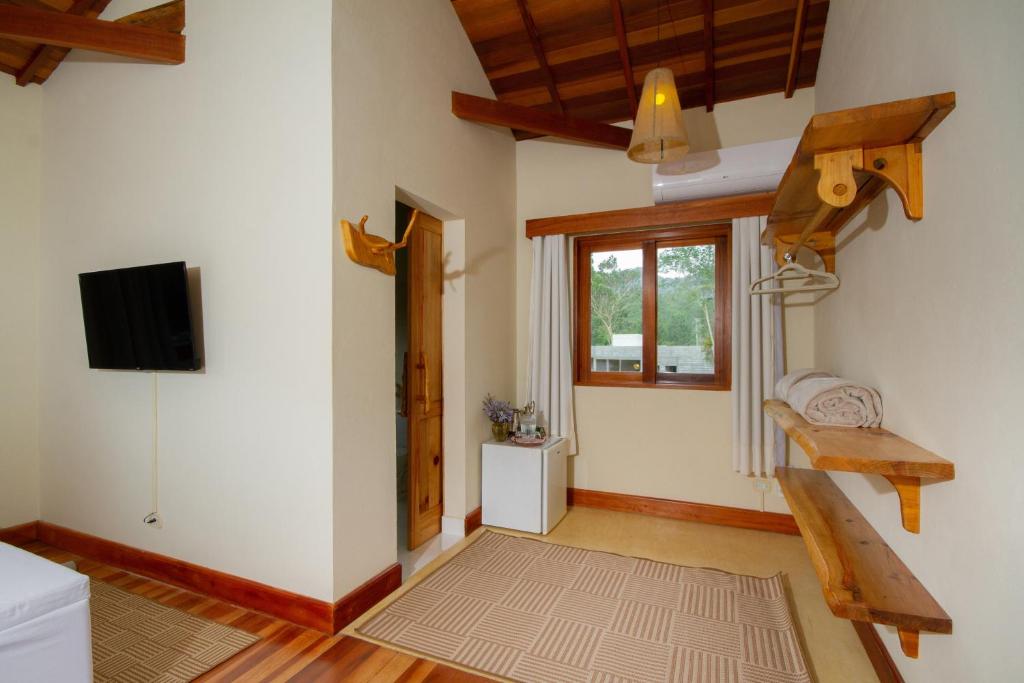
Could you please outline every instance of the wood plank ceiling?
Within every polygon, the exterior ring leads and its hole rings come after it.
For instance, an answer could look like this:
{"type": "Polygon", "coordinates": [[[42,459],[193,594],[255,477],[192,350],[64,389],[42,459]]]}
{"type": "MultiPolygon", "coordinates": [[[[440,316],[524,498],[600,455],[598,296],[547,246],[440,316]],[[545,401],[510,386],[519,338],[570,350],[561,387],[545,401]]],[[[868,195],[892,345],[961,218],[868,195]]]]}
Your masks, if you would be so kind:
{"type": "Polygon", "coordinates": [[[683,108],[702,106],[710,111],[716,103],[779,92],[791,96],[794,89],[814,85],[828,9],[828,0],[451,0],[499,101],[595,121],[614,122],[632,119],[643,78],[649,70],[659,65],[673,69],[683,108]]]}

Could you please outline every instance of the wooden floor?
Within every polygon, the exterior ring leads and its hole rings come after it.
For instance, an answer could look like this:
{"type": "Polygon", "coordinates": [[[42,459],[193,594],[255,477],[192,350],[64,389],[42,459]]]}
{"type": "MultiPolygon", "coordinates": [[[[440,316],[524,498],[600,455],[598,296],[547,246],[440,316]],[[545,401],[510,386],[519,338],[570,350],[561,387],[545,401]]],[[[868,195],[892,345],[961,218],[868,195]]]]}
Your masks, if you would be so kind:
{"type": "Polygon", "coordinates": [[[36,541],[21,547],[56,562],[77,561],[80,572],[175,608],[261,636],[262,640],[195,680],[209,683],[227,681],[272,681],[276,682],[349,681],[362,683],[479,682],[487,680],[464,672],[347,637],[332,637],[268,616],[132,574],[83,558],[36,541]]]}

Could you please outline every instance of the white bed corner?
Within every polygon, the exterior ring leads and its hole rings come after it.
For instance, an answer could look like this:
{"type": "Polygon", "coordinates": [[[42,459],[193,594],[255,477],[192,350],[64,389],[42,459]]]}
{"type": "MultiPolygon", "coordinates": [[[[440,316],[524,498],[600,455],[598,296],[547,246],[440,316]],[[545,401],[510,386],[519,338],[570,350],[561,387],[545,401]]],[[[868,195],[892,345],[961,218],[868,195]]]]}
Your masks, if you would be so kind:
{"type": "Polygon", "coordinates": [[[56,681],[67,683],[92,683],[91,634],[89,604],[89,580],[87,576],[11,545],[0,543],[0,672],[3,679],[25,683],[50,683],[56,681]]]}

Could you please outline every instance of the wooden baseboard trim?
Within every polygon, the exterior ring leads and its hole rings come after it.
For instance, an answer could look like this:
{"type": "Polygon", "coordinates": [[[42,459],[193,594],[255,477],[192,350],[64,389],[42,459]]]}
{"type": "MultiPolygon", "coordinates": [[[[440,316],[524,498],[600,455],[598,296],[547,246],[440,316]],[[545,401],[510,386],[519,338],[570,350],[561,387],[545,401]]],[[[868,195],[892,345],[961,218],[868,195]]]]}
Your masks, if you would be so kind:
{"type": "Polygon", "coordinates": [[[6,543],[11,545],[20,546],[38,539],[38,520],[26,523],[0,529],[0,542],[6,543]]]}
{"type": "Polygon", "coordinates": [[[39,540],[52,546],[144,576],[250,609],[262,612],[300,625],[327,633],[333,633],[333,604],[205,567],[44,522],[39,522],[39,540]]]}
{"type": "Polygon", "coordinates": [[[904,679],[897,668],[890,654],[881,639],[874,624],[868,622],[850,621],[854,628],[875,671],[880,683],[905,683],[904,679]]]}
{"type": "Polygon", "coordinates": [[[675,519],[795,535],[800,533],[792,515],[697,503],[617,493],[570,488],[568,492],[568,504],[609,510],[638,513],[675,519]]]}
{"type": "Polygon", "coordinates": [[[395,563],[390,566],[349,593],[334,604],[333,615],[333,627],[335,634],[364,613],[389,594],[400,587],[402,582],[402,568],[399,563],[395,563]]]}
{"type": "Polygon", "coordinates": [[[465,521],[464,534],[468,536],[482,525],[482,507],[478,507],[465,516],[465,521]]]}
{"type": "MultiPolygon", "coordinates": [[[[334,634],[401,585],[401,566],[395,563],[333,604],[205,567],[44,522],[36,522],[22,527],[34,527],[37,539],[47,544],[127,571],[286,620],[295,624],[330,634],[334,634]]],[[[0,532],[4,533],[21,527],[13,527],[0,532]]]]}

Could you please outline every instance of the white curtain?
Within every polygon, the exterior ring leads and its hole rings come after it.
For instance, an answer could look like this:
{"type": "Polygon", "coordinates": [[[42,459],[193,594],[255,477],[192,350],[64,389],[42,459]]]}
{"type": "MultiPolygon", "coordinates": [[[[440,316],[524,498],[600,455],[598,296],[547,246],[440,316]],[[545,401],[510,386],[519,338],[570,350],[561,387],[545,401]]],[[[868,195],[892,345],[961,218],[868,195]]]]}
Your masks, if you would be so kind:
{"type": "Polygon", "coordinates": [[[569,292],[569,273],[567,260],[566,237],[562,235],[533,237],[533,266],[531,292],[527,391],[529,399],[535,402],[540,424],[545,424],[549,434],[565,437],[570,440],[570,453],[576,453],[575,431],[572,399],[573,381],[569,292]]]}
{"type": "Polygon", "coordinates": [[[766,224],[766,217],[747,217],[733,220],[732,285],[733,289],[732,324],[732,411],[733,465],[735,470],[743,475],[772,476],[776,464],[784,464],[785,435],[763,411],[762,402],[772,396],[775,383],[782,373],[784,365],[781,311],[781,297],[777,295],[750,296],[749,289],[751,282],[776,270],[771,248],[760,245],[760,234],[766,224]]]}

